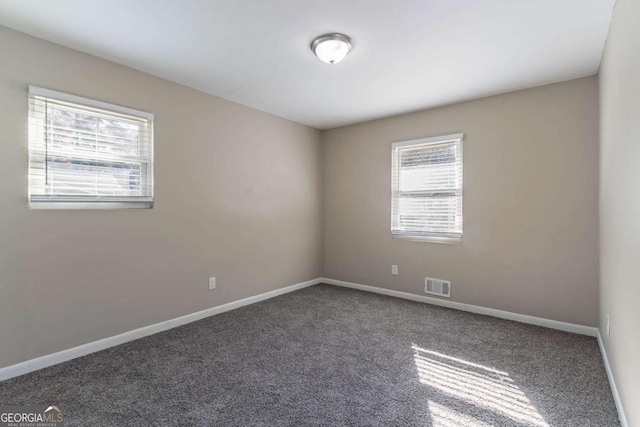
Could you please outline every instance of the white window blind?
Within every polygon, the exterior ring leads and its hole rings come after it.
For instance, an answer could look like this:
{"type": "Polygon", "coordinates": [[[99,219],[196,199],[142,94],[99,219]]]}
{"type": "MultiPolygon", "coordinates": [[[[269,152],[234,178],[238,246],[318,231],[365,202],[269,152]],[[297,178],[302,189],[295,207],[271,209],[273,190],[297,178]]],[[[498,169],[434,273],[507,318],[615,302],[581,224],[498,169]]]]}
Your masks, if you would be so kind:
{"type": "Polygon", "coordinates": [[[31,86],[29,92],[29,196],[30,206],[38,208],[101,208],[150,208],[153,204],[153,114],[31,86]]]}
{"type": "Polygon", "coordinates": [[[463,232],[462,225],[462,193],[463,189],[462,156],[462,134],[393,143],[392,150],[392,236],[403,237],[437,241],[461,241],[463,232]]]}

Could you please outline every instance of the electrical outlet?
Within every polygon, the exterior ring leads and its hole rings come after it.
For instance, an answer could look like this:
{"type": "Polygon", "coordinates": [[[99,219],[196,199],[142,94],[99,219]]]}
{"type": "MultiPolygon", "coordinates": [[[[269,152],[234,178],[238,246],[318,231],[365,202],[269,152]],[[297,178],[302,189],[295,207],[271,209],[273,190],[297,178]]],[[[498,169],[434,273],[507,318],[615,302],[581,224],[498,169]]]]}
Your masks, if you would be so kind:
{"type": "Polygon", "coordinates": [[[392,265],[392,275],[398,275],[398,266],[396,265],[392,265]]]}
{"type": "Polygon", "coordinates": [[[209,290],[212,290],[216,288],[216,278],[214,277],[210,277],[209,280],[209,290]]]}
{"type": "Polygon", "coordinates": [[[610,334],[610,321],[608,313],[606,316],[606,330],[608,337],[610,334]]]}

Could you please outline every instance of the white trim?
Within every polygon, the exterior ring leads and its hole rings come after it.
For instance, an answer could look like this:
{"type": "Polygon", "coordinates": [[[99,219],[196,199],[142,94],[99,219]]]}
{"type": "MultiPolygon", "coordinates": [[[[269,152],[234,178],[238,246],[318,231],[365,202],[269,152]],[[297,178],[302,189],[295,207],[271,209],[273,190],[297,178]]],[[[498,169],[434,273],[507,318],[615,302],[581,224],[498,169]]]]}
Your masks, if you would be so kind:
{"type": "Polygon", "coordinates": [[[161,332],[208,317],[262,301],[291,292],[322,283],[361,290],[419,302],[486,315],[589,336],[598,337],[605,365],[623,427],[628,427],[613,378],[599,333],[597,328],[546,319],[472,305],[450,301],[398,291],[349,282],[325,278],[318,278],[221,305],[151,325],[54,353],[9,366],[0,369],[0,381],[8,379],[41,369],[141,338],[161,332]]]}
{"type": "Polygon", "coordinates": [[[323,283],[377,293],[390,296],[464,311],[525,323],[578,334],[596,337],[598,332],[597,328],[531,316],[473,305],[450,301],[393,290],[326,278],[322,278],[320,283],[323,283]]]}
{"type": "Polygon", "coordinates": [[[418,145],[425,144],[423,145],[431,144],[462,141],[464,134],[462,133],[447,135],[425,138],[416,139],[416,140],[403,141],[392,143],[392,148],[396,148],[401,147],[413,145],[418,145]]]}
{"type": "Polygon", "coordinates": [[[149,203],[153,202],[153,197],[142,196],[144,197],[133,196],[129,197],[117,196],[112,197],[108,196],[75,196],[63,195],[59,196],[51,195],[32,195],[29,200],[33,203],[85,203],[89,202],[102,203],[149,203]]]}
{"type": "Polygon", "coordinates": [[[419,242],[432,243],[453,244],[457,244],[459,245],[463,243],[462,235],[459,237],[438,237],[434,236],[432,237],[423,236],[408,234],[394,234],[392,231],[392,239],[398,239],[402,240],[419,242]]]}
{"type": "Polygon", "coordinates": [[[606,372],[613,397],[617,410],[620,421],[621,427],[628,427],[629,425],[627,421],[623,406],[617,388],[614,378],[612,370],[610,366],[606,352],[604,343],[599,330],[598,330],[597,334],[597,338],[599,346],[602,356],[606,372]]]}
{"type": "Polygon", "coordinates": [[[69,94],[48,89],[29,85],[29,96],[39,96],[56,100],[63,101],[101,109],[122,114],[124,114],[148,120],[152,122],[154,121],[154,114],[126,107],[92,99],[69,94]]]}
{"type": "Polygon", "coordinates": [[[321,283],[321,279],[314,279],[254,296],[234,301],[207,309],[144,327],[61,351],[2,368],[0,368],[0,381],[8,379],[83,356],[141,338],[206,318],[218,314],[229,311],[314,285],[321,283]]]}
{"type": "Polygon", "coordinates": [[[68,202],[50,201],[46,202],[33,200],[29,202],[29,208],[33,210],[72,210],[76,209],[81,210],[98,210],[121,209],[152,209],[154,205],[153,201],[114,202],[68,202]]]}

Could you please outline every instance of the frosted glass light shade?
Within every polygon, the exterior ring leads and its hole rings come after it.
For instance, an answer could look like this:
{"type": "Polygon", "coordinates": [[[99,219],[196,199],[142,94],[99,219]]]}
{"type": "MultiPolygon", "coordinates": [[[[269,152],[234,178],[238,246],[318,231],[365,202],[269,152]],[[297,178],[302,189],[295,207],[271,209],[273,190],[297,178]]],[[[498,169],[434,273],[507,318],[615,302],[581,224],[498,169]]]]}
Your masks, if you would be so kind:
{"type": "Polygon", "coordinates": [[[343,60],[352,48],[352,43],[350,38],[344,34],[334,33],[333,33],[320,36],[313,41],[311,45],[311,49],[320,60],[329,64],[335,64],[343,60]]]}

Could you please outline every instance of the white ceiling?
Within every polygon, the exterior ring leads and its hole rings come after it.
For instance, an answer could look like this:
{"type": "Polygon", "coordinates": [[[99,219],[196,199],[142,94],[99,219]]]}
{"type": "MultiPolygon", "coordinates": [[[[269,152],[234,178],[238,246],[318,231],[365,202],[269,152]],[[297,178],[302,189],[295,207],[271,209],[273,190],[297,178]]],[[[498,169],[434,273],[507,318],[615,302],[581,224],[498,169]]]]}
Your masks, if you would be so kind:
{"type": "Polygon", "coordinates": [[[45,39],[119,63],[261,110],[321,129],[338,126],[595,74],[598,70],[615,0],[102,0],[1,0],[0,5],[0,24],[45,39]],[[314,37],[328,32],[344,32],[353,38],[354,48],[344,61],[334,66],[320,62],[308,47],[314,37]]]}

